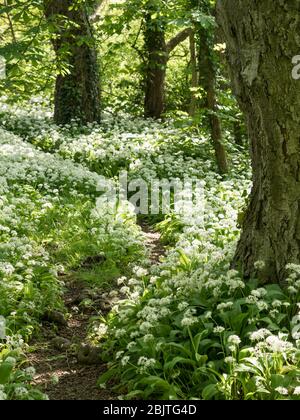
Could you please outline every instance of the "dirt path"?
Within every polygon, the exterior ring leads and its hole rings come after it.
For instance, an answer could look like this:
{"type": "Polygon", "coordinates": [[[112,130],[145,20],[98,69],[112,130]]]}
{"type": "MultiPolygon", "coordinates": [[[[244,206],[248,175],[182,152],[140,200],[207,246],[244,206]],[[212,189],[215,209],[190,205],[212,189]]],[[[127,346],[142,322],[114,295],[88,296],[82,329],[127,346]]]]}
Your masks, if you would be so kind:
{"type": "Polygon", "coordinates": [[[150,252],[150,260],[153,265],[155,265],[159,264],[160,260],[160,258],[164,256],[166,252],[166,250],[161,241],[161,237],[160,233],[156,231],[143,220],[139,220],[139,224],[146,236],[146,245],[148,249],[150,252]]]}
{"type": "MultiPolygon", "coordinates": [[[[106,365],[102,363],[87,365],[78,359],[78,348],[85,342],[90,318],[109,310],[106,300],[102,298],[100,290],[97,298],[89,308],[83,309],[80,302],[86,298],[89,292],[84,285],[68,278],[65,282],[68,288],[64,297],[65,305],[68,311],[68,318],[66,323],[59,319],[60,322],[53,323],[45,322],[40,337],[32,345],[32,351],[28,356],[28,363],[36,368],[36,374],[34,383],[49,396],[49,400],[115,400],[117,396],[112,391],[100,389],[96,385],[98,378],[106,369],[106,365]]],[[[161,256],[165,255],[165,250],[160,240],[160,235],[145,223],[141,221],[141,226],[146,235],[146,244],[150,252],[150,260],[153,265],[159,264],[161,256]]]]}
{"type": "Polygon", "coordinates": [[[65,296],[65,304],[69,314],[69,317],[66,325],[55,325],[48,323],[44,323],[41,337],[33,344],[33,353],[29,354],[29,363],[36,368],[35,384],[48,395],[50,400],[103,400],[114,399],[116,396],[112,393],[101,389],[96,386],[97,381],[99,377],[106,369],[106,364],[98,364],[88,365],[81,363],[78,359],[78,347],[85,342],[90,318],[92,316],[99,315],[100,309],[95,305],[93,310],[83,310],[79,308],[80,300],[85,296],[85,290],[83,286],[74,281],[68,285],[68,290],[65,296]]]}

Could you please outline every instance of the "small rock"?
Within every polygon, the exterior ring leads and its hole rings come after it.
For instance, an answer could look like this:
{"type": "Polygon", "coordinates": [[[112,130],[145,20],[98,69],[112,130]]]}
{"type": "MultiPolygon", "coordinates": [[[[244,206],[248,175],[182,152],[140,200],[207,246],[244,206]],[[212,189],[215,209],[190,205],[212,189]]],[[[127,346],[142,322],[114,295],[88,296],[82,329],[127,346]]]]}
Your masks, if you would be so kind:
{"type": "Polygon", "coordinates": [[[51,342],[54,348],[55,348],[58,350],[68,350],[71,346],[72,345],[71,341],[65,338],[61,337],[55,337],[51,342]]]}
{"type": "Polygon", "coordinates": [[[51,311],[49,311],[45,313],[44,318],[44,320],[63,326],[67,326],[67,321],[63,313],[55,310],[51,311]]]}
{"type": "Polygon", "coordinates": [[[120,298],[118,297],[111,297],[113,298],[109,298],[103,299],[103,298],[97,301],[98,304],[100,308],[103,312],[109,312],[113,307],[115,305],[119,302],[120,298]]]}
{"type": "Polygon", "coordinates": [[[99,303],[100,309],[105,312],[109,312],[112,308],[113,305],[112,304],[109,300],[101,300],[99,303]]]}
{"type": "Polygon", "coordinates": [[[86,344],[81,344],[81,345],[78,350],[77,354],[77,358],[78,362],[87,365],[97,365],[102,363],[101,356],[101,348],[99,347],[93,346],[86,344]]]}

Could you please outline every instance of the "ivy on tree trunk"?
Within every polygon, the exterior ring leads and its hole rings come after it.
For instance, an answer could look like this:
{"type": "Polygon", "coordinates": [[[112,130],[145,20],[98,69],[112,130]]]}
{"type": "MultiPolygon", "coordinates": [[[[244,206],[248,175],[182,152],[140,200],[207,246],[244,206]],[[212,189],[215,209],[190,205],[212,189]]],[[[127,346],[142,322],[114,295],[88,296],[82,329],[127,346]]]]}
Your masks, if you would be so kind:
{"type": "Polygon", "coordinates": [[[44,0],[44,12],[47,19],[51,25],[53,34],[52,40],[59,67],[62,63],[66,69],[58,74],[56,82],[55,93],[55,112],[54,116],[56,124],[67,124],[73,119],[78,119],[81,123],[100,122],[100,90],[99,69],[97,63],[97,56],[92,31],[89,20],[86,6],[84,2],[75,2],[71,0],[44,0]]]}

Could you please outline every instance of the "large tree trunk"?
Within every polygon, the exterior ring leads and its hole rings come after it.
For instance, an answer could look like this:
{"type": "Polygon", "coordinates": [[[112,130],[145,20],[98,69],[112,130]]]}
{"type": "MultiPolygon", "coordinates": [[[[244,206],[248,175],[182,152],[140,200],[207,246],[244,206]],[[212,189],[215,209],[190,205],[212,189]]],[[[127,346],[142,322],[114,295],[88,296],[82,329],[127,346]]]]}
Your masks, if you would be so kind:
{"type": "Polygon", "coordinates": [[[217,114],[216,82],[216,72],[215,65],[213,60],[212,51],[213,44],[210,39],[210,35],[207,29],[202,28],[198,30],[199,40],[199,82],[205,93],[205,101],[204,106],[208,112],[208,117],[211,129],[211,133],[213,145],[215,152],[215,156],[220,174],[224,174],[228,172],[228,167],[226,153],[222,140],[222,133],[220,120],[217,114]]]}
{"type": "Polygon", "coordinates": [[[84,3],[75,7],[73,0],[44,0],[44,9],[46,18],[53,24],[55,28],[52,42],[56,53],[58,62],[63,61],[67,66],[68,70],[68,74],[60,74],[57,76],[55,92],[55,122],[59,124],[65,124],[70,122],[74,118],[79,119],[82,123],[95,122],[100,121],[100,90],[99,71],[97,63],[97,57],[91,28],[84,3]]]}
{"type": "Polygon", "coordinates": [[[219,0],[218,5],[218,20],[223,29],[225,35],[234,91],[247,118],[248,128],[251,143],[253,174],[253,186],[248,209],[245,215],[242,232],[233,264],[244,271],[245,276],[258,276],[263,282],[273,282],[285,280],[285,268],[288,263],[300,264],[300,144],[299,139],[300,83],[292,79],[292,57],[300,52],[300,41],[298,35],[300,1],[296,0],[283,1],[265,0],[219,0]],[[255,261],[264,261],[264,268],[259,264],[255,261]]]}

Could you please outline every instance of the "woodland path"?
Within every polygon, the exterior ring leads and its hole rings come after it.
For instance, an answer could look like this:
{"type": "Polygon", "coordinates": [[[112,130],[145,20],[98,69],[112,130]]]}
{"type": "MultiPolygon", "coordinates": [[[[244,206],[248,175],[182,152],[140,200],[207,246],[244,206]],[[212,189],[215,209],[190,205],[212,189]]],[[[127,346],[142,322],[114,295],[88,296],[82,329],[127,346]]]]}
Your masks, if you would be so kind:
{"type": "MultiPolygon", "coordinates": [[[[81,346],[86,339],[90,318],[109,311],[110,303],[106,297],[91,295],[85,285],[77,281],[73,274],[71,278],[64,279],[67,287],[64,297],[65,305],[68,311],[68,321],[58,319],[56,324],[45,322],[39,338],[31,346],[32,350],[28,356],[28,363],[36,369],[34,384],[47,394],[50,400],[113,400],[118,396],[108,389],[100,389],[96,384],[99,377],[106,369],[106,363],[94,363],[92,355],[88,354],[87,359],[81,346]],[[93,304],[83,310],[79,303],[87,298],[93,300],[93,304]]],[[[153,265],[159,264],[160,257],[165,254],[165,249],[161,242],[160,234],[156,232],[145,222],[140,222],[141,227],[145,234],[146,245],[150,252],[150,260],[153,265]]]]}

